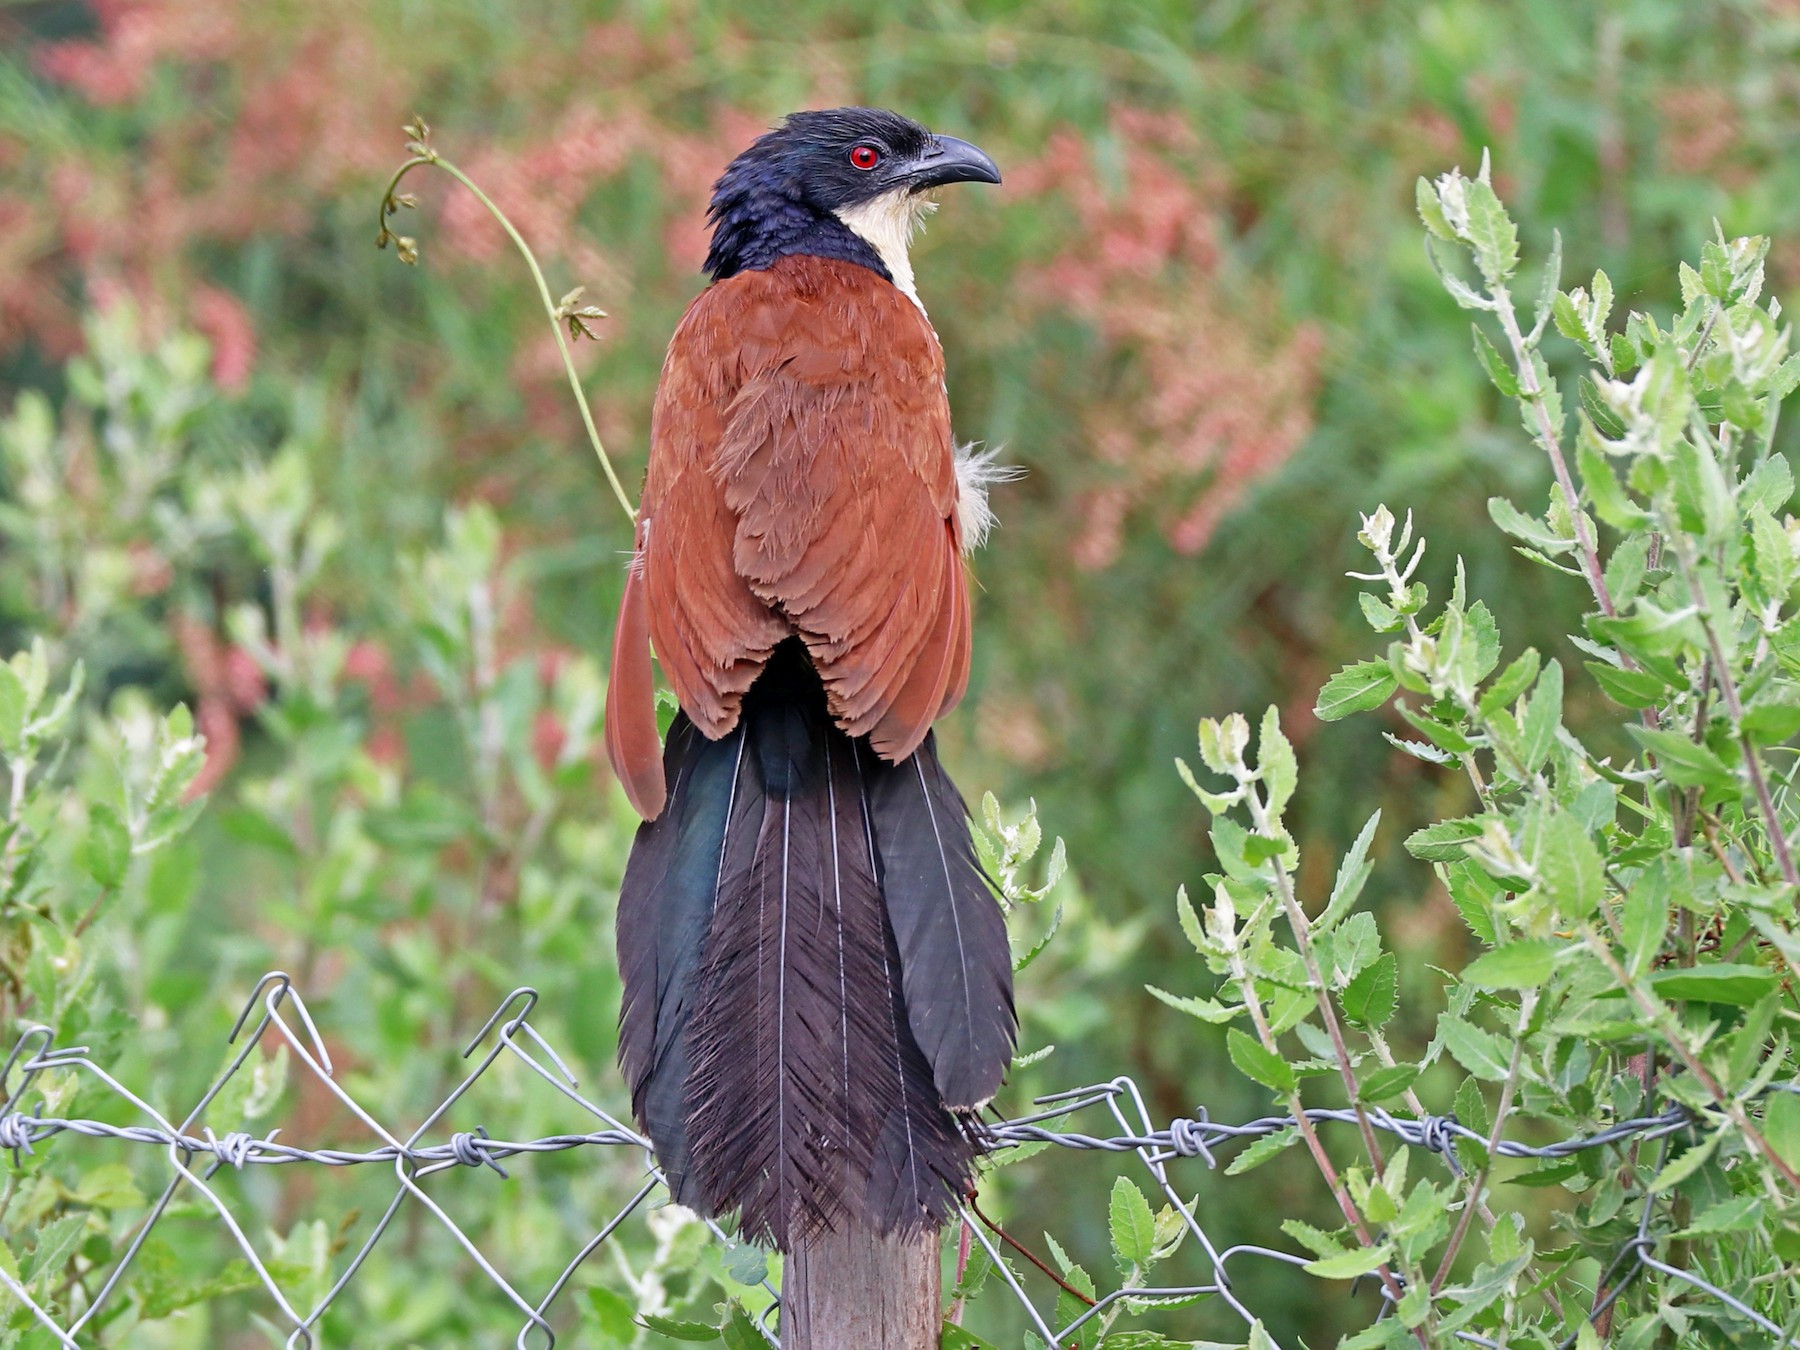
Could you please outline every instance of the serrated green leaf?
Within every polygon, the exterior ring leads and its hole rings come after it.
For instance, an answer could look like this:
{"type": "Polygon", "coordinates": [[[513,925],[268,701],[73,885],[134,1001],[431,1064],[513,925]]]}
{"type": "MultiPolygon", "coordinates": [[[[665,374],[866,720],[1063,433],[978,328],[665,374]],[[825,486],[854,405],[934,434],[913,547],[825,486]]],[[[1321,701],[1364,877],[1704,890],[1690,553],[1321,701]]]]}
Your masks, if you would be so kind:
{"type": "Polygon", "coordinates": [[[1496,389],[1506,398],[1518,398],[1521,392],[1517,374],[1505,361],[1477,322],[1471,325],[1477,357],[1496,389]]]}
{"type": "Polygon", "coordinates": [[[653,1314],[643,1314],[637,1319],[643,1327],[676,1340],[699,1343],[719,1340],[721,1335],[719,1328],[705,1323],[666,1317],[653,1314]]]}
{"type": "Polygon", "coordinates": [[[1767,510],[1757,507],[1750,512],[1749,518],[1753,565],[1756,578],[1767,598],[1777,602],[1784,602],[1791,592],[1796,575],[1793,549],[1787,534],[1767,510]]]}
{"type": "Polygon", "coordinates": [[[1720,1235],[1737,1232],[1752,1231],[1760,1225],[1764,1212],[1764,1198],[1753,1194],[1723,1200],[1701,1211],[1686,1228],[1673,1236],[1685,1238],[1720,1235]]]}
{"type": "Polygon", "coordinates": [[[1668,696],[1669,686],[1661,677],[1645,669],[1630,671],[1599,661],[1588,661],[1583,664],[1607,696],[1616,703],[1633,710],[1659,706],[1668,696]]]}
{"type": "Polygon", "coordinates": [[[1404,847],[1415,857],[1425,861],[1460,862],[1467,856],[1464,845],[1480,837],[1483,827],[1481,819],[1470,817],[1441,821],[1413,832],[1404,842],[1404,847]]]}
{"type": "Polygon", "coordinates": [[[1348,1020],[1361,1028],[1380,1027],[1388,1021],[1397,1007],[1397,961],[1393,952],[1383,954],[1360,971],[1343,990],[1339,1002],[1348,1020]]]}
{"type": "Polygon", "coordinates": [[[1392,1258],[1392,1243],[1383,1242],[1372,1248],[1357,1247],[1329,1256],[1318,1258],[1305,1264],[1302,1268],[1315,1277],[1333,1280],[1352,1280],[1373,1272],[1392,1258]]]}
{"type": "Polygon", "coordinates": [[[9,664],[0,660],[0,754],[14,756],[23,748],[23,734],[29,707],[29,698],[23,682],[9,664]]]}
{"type": "Polygon", "coordinates": [[[1428,178],[1421,176],[1416,180],[1415,193],[1416,209],[1427,230],[1435,237],[1446,242],[1454,241],[1456,236],[1445,217],[1436,192],[1428,178]]]}
{"type": "Polygon", "coordinates": [[[1367,660],[1348,665],[1332,676],[1321,690],[1314,708],[1315,715],[1323,721],[1336,721],[1355,713],[1375,708],[1386,702],[1396,689],[1397,682],[1390,666],[1384,661],[1367,660]]]}
{"type": "Polygon", "coordinates": [[[1289,1126],[1257,1139],[1233,1159],[1225,1170],[1227,1176],[1235,1176],[1258,1167],[1297,1142],[1300,1137],[1297,1127],[1289,1126]]]}
{"type": "Polygon", "coordinates": [[[1291,1094],[1298,1084],[1293,1071],[1282,1058],[1239,1029],[1233,1028],[1227,1034],[1227,1050],[1233,1063],[1244,1076],[1261,1085],[1283,1095],[1291,1094]]]}
{"type": "Polygon", "coordinates": [[[1500,200],[1488,183],[1478,178],[1467,182],[1467,223],[1462,233],[1475,252],[1477,265],[1490,288],[1503,284],[1513,276],[1518,260],[1517,231],[1500,200]]]}
{"type": "Polygon", "coordinates": [[[1438,1023],[1445,1047],[1461,1066],[1475,1077],[1492,1082],[1503,1082],[1509,1074],[1510,1054],[1504,1042],[1497,1036],[1457,1016],[1445,1014],[1438,1023]]]}
{"type": "Polygon", "coordinates": [[[1205,956],[1211,953],[1214,945],[1208,939],[1183,885],[1178,890],[1176,901],[1178,921],[1182,931],[1198,954],[1205,956]]]}
{"type": "Polygon", "coordinates": [[[1372,871],[1368,855],[1381,815],[1378,809],[1365,823],[1351,847],[1340,863],[1326,907],[1313,922],[1312,928],[1317,934],[1331,931],[1355,905],[1372,871]]]}
{"type": "Polygon", "coordinates": [[[109,889],[118,885],[123,879],[129,866],[131,854],[131,842],[128,829],[118,813],[109,805],[95,803],[90,809],[89,829],[84,850],[84,857],[89,873],[101,886],[109,889]]]}
{"type": "Polygon", "coordinates": [[[1800,733],[1800,701],[1790,701],[1791,695],[1779,692],[1776,696],[1762,698],[1746,710],[1741,725],[1743,731],[1756,743],[1763,746],[1778,745],[1800,733]]]}
{"type": "Polygon", "coordinates": [[[1511,705],[1533,684],[1539,672],[1539,656],[1535,649],[1527,649],[1507,667],[1481,695],[1478,707],[1485,717],[1511,705]]]}
{"type": "Polygon", "coordinates": [[[1122,1275],[1147,1265],[1155,1246],[1155,1221],[1149,1203],[1134,1182],[1128,1177],[1120,1176],[1114,1182],[1109,1203],[1109,1231],[1113,1253],[1122,1275]]]}
{"type": "Polygon", "coordinates": [[[1622,898],[1620,924],[1627,972],[1634,977],[1648,969],[1661,948],[1667,932],[1669,916],[1669,886],[1662,862],[1658,860],[1643,872],[1622,898]]]}
{"type": "Polygon", "coordinates": [[[1682,734],[1634,725],[1626,726],[1627,732],[1648,752],[1655,756],[1662,773],[1677,786],[1730,790],[1738,786],[1737,776],[1709,746],[1696,743],[1682,734]]]}
{"type": "Polygon", "coordinates": [[[1571,815],[1558,813],[1546,821],[1540,830],[1535,861],[1540,885],[1564,915],[1585,917],[1598,905],[1604,889],[1604,867],[1599,853],[1580,822],[1571,815]]]}
{"type": "Polygon", "coordinates": [[[1622,531],[1645,528],[1652,521],[1649,513],[1635,503],[1621,484],[1607,461],[1593,450],[1584,435],[1577,445],[1577,461],[1582,481],[1587,490],[1596,514],[1603,523],[1622,531]]]}
{"type": "Polygon", "coordinates": [[[1774,972],[1758,966],[1730,963],[1718,963],[1685,968],[1674,967],[1655,972],[1649,980],[1659,997],[1674,1000],[1688,1000],[1747,1007],[1757,1003],[1777,985],[1778,978],[1774,972]]]}
{"type": "Polygon", "coordinates": [[[1665,1192],[1689,1177],[1710,1159],[1724,1135],[1716,1131],[1696,1144],[1689,1147],[1661,1169],[1650,1183],[1648,1189],[1654,1193],[1665,1192]]]}
{"type": "Polygon", "coordinates": [[[1358,1087],[1358,1100],[1367,1103],[1376,1104],[1400,1097],[1418,1078],[1421,1069],[1415,1064],[1400,1063],[1375,1070],[1362,1078],[1358,1087]]]}
{"type": "Polygon", "coordinates": [[[1770,1146],[1790,1168],[1800,1170],[1800,1096],[1785,1091],[1776,1091],[1769,1096],[1764,1109],[1763,1134],[1770,1146]]]}
{"type": "Polygon", "coordinates": [[[632,1305],[619,1293],[603,1286],[594,1286],[585,1291],[589,1311],[600,1332],[610,1343],[623,1345],[631,1343],[639,1330],[632,1305]]]}
{"type": "Polygon", "coordinates": [[[768,1350],[770,1342],[759,1326],[742,1306],[733,1301],[729,1306],[725,1320],[720,1328],[720,1338],[729,1350],[768,1350]]]}
{"type": "Polygon", "coordinates": [[[1532,939],[1514,942],[1481,955],[1463,970],[1462,979],[1478,987],[1495,990],[1518,990],[1538,988],[1547,982],[1551,975],[1558,944],[1546,939],[1532,939]]]}
{"type": "Polygon", "coordinates": [[[1526,774],[1538,772],[1554,745],[1562,714],[1563,677],[1559,663],[1552,660],[1543,669],[1532,693],[1527,701],[1521,729],[1519,752],[1526,774]]]}
{"type": "Polygon", "coordinates": [[[1245,1010],[1242,1005],[1227,1005],[1213,999],[1178,995],[1149,984],[1144,987],[1154,997],[1166,1005],[1210,1024],[1222,1025],[1243,1014],[1245,1010]]]}
{"type": "Polygon", "coordinates": [[[1505,533],[1549,554],[1554,555],[1567,552],[1573,545],[1573,540],[1557,533],[1541,519],[1523,513],[1505,498],[1496,496],[1488,499],[1488,512],[1494,524],[1505,533]]]}
{"type": "Polygon", "coordinates": [[[1265,711],[1259,730],[1258,763],[1267,799],[1266,809],[1271,820],[1278,824],[1297,786],[1298,764],[1291,744],[1281,731],[1278,708],[1271,704],[1265,711]]]}

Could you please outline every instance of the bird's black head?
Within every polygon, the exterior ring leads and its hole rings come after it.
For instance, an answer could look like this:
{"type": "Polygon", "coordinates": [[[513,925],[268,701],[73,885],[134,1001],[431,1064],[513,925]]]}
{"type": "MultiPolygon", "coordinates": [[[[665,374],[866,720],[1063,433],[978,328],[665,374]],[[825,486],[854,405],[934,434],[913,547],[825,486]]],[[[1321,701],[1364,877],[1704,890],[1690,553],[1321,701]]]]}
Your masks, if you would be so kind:
{"type": "Polygon", "coordinates": [[[962,181],[1000,183],[1000,174],[989,156],[964,140],[935,135],[917,123],[890,111],[852,107],[795,113],[733,160],[715,185],[709,215],[714,234],[705,267],[715,280],[770,265],[779,257],[798,253],[839,258],[869,267],[911,291],[911,275],[905,260],[905,237],[930,204],[923,194],[939,186],[962,181]]]}

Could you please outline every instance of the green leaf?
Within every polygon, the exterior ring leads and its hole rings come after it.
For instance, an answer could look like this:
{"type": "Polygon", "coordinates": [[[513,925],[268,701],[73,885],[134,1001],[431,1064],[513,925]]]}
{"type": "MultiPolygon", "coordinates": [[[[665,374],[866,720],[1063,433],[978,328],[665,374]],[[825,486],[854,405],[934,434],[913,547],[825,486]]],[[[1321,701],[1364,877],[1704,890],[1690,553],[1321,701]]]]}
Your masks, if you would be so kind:
{"type": "Polygon", "coordinates": [[[1367,1103],[1376,1104],[1399,1097],[1416,1081],[1420,1072],[1419,1066],[1413,1064],[1401,1063],[1379,1069],[1362,1078],[1358,1088],[1358,1100],[1367,1103]]]}
{"type": "Polygon", "coordinates": [[[1302,1268],[1308,1273],[1320,1278],[1335,1280],[1352,1280],[1373,1272],[1392,1258],[1392,1245],[1384,1241],[1373,1248],[1357,1247],[1308,1262],[1302,1268]]]}
{"type": "Polygon", "coordinates": [[[1475,348],[1478,359],[1497,390],[1507,398],[1519,398],[1521,391],[1517,374],[1503,359],[1479,324],[1472,324],[1475,348]]]}
{"type": "MultiPolygon", "coordinates": [[[[1591,448],[1585,435],[1577,446],[1577,461],[1580,474],[1594,507],[1595,514],[1607,525],[1622,531],[1644,528],[1651,522],[1650,514],[1636,504],[1622,486],[1604,457],[1591,448]]],[[[1582,387],[1585,395],[1588,385],[1584,380],[1582,387]]]]}
{"type": "Polygon", "coordinates": [[[1481,696],[1478,707],[1484,716],[1490,716],[1497,711],[1508,707],[1530,687],[1537,677],[1539,669],[1539,656],[1535,649],[1527,649],[1504,670],[1481,696]]]}
{"type": "Polygon", "coordinates": [[[1526,773],[1535,773],[1544,763],[1555,743],[1556,731],[1561,725],[1563,682],[1560,664],[1553,660],[1545,666],[1527,703],[1522,728],[1520,754],[1526,773]]]}
{"type": "Polygon", "coordinates": [[[1233,1176],[1249,1171],[1261,1165],[1285,1150],[1300,1139],[1297,1127],[1288,1126],[1256,1140],[1232,1160],[1225,1170],[1226,1175],[1233,1176]]]}
{"type": "Polygon", "coordinates": [[[1660,951],[1667,932],[1669,915],[1669,885],[1662,861],[1658,860],[1644,871],[1624,895],[1621,906],[1620,924],[1627,972],[1634,977],[1646,970],[1660,951]]]}
{"type": "Polygon", "coordinates": [[[1483,827],[1480,818],[1469,817],[1441,821],[1416,831],[1407,837],[1403,846],[1415,857],[1426,861],[1459,862],[1466,858],[1465,844],[1480,837],[1483,827]]]}
{"type": "Polygon", "coordinates": [[[1723,1132],[1715,1131],[1700,1142],[1688,1148],[1659,1171],[1648,1187],[1649,1191],[1658,1193],[1671,1189],[1690,1176],[1709,1160],[1723,1137],[1723,1132]]]}
{"type": "Polygon", "coordinates": [[[1352,846],[1340,863],[1326,907],[1313,922],[1312,928],[1315,933],[1329,932],[1356,903],[1373,868],[1367,856],[1381,816],[1378,809],[1364,824],[1352,846]]]}
{"type": "MultiPolygon", "coordinates": [[[[1775,454],[1767,457],[1748,475],[1740,489],[1741,502],[1746,511],[1753,513],[1760,511],[1772,515],[1785,507],[1793,496],[1794,478],[1785,455],[1775,454]]],[[[1787,364],[1800,372],[1800,358],[1790,357],[1787,364]]]]}
{"type": "Polygon", "coordinates": [[[1386,633],[1395,631],[1404,626],[1405,619],[1399,612],[1371,592],[1358,592],[1358,600],[1366,621],[1376,633],[1386,633]]]}
{"type": "Polygon", "coordinates": [[[1467,223],[1462,235],[1475,251],[1477,264],[1490,289],[1510,279],[1516,269],[1518,256],[1516,228],[1490,184],[1478,177],[1466,183],[1467,223]]]}
{"type": "Polygon", "coordinates": [[[1778,978],[1772,971],[1753,965],[1719,963],[1686,968],[1672,967],[1654,973],[1649,980],[1659,997],[1675,1000],[1687,1000],[1746,1007],[1755,1004],[1775,987],[1778,978]]]}
{"type": "Polygon", "coordinates": [[[1556,814],[1546,821],[1540,831],[1535,862],[1540,885],[1564,916],[1585,917],[1597,906],[1603,895],[1604,875],[1602,858],[1580,822],[1569,814],[1556,814]]]}
{"type": "Polygon", "coordinates": [[[219,813],[218,820],[225,830],[233,837],[277,853],[287,858],[297,859],[301,852],[287,830],[264,812],[247,806],[233,806],[219,813]]]}
{"type": "Polygon", "coordinates": [[[75,1193],[77,1201],[95,1208],[110,1210],[135,1208],[143,1203],[143,1197],[129,1168],[123,1163],[101,1164],[82,1174],[75,1193]]]}
{"type": "Polygon", "coordinates": [[[1784,1091],[1771,1093],[1764,1108],[1763,1133],[1770,1146],[1790,1168],[1800,1170],[1800,1096],[1784,1091]]]}
{"type": "Polygon", "coordinates": [[[26,1279],[36,1280],[51,1272],[60,1271],[80,1247],[89,1220],[85,1212],[65,1216],[39,1227],[33,1252],[25,1268],[26,1279]]]}
{"type": "Polygon", "coordinates": [[[1786,532],[1766,509],[1757,508],[1750,512],[1749,519],[1754,571],[1766,597],[1778,602],[1786,601],[1795,580],[1795,564],[1792,547],[1786,532]]]}
{"type": "Polygon", "coordinates": [[[609,1288],[597,1286],[586,1290],[588,1308],[602,1335],[610,1342],[616,1344],[628,1344],[635,1338],[639,1328],[631,1304],[620,1294],[609,1288]]]}
{"type": "Polygon", "coordinates": [[[720,1253],[722,1267],[727,1277],[739,1284],[752,1286],[761,1284],[768,1277],[768,1256],[764,1249],[750,1242],[736,1241],[725,1246],[720,1253]]]}
{"type": "Polygon", "coordinates": [[[687,1342],[708,1342],[720,1339],[720,1329],[705,1323],[676,1319],[645,1313],[638,1320],[645,1328],[676,1340],[687,1342]]]}
{"type": "Polygon", "coordinates": [[[729,1306],[726,1318],[720,1329],[720,1336],[728,1350],[768,1350],[770,1343],[758,1324],[753,1320],[745,1309],[734,1301],[729,1306]]]}
{"type": "Polygon", "coordinates": [[[1451,1014],[1445,1014],[1439,1020],[1439,1032],[1449,1053],[1473,1076],[1491,1082],[1503,1082],[1510,1072],[1510,1052],[1500,1037],[1451,1014]]]}
{"type": "Polygon", "coordinates": [[[1546,939],[1532,939],[1514,942],[1481,955],[1463,970],[1462,979],[1478,987],[1493,990],[1518,990],[1539,988],[1550,979],[1558,944],[1546,939]]]}
{"type": "Polygon", "coordinates": [[[1444,214],[1436,193],[1430,181],[1422,175],[1416,180],[1415,195],[1416,207],[1422,221],[1431,235],[1446,242],[1453,242],[1456,237],[1444,214]]]}
{"type": "Polygon", "coordinates": [[[1752,1194],[1724,1200],[1710,1206],[1697,1215],[1688,1227],[1673,1236],[1680,1237],[1715,1236],[1728,1233],[1750,1231],[1759,1227],[1763,1219],[1764,1203],[1762,1196],[1752,1194]]]}
{"type": "Polygon", "coordinates": [[[1790,701],[1791,696],[1784,691],[1773,697],[1765,697],[1746,710],[1741,725],[1745,734],[1758,744],[1764,746],[1781,744],[1800,732],[1800,702],[1790,701]]]}
{"type": "Polygon", "coordinates": [[[1320,692],[1313,712],[1323,721],[1336,721],[1355,713],[1375,708],[1386,702],[1396,689],[1397,682],[1390,666],[1386,661],[1367,660],[1346,666],[1330,678],[1320,692]]]}
{"type": "Polygon", "coordinates": [[[1695,743],[1685,735],[1631,724],[1625,728],[1644,750],[1654,755],[1663,774],[1676,786],[1734,790],[1738,787],[1737,775],[1709,746],[1695,743]]]}
{"type": "Polygon", "coordinates": [[[23,734],[29,703],[27,691],[19,676],[8,663],[0,661],[0,753],[10,756],[17,754],[23,747],[23,734]]]}
{"type": "Polygon", "coordinates": [[[1205,956],[1212,952],[1213,944],[1207,939],[1203,927],[1183,885],[1178,889],[1176,903],[1179,926],[1198,954],[1205,956]]]}
{"type": "Polygon", "coordinates": [[[1278,824],[1297,786],[1298,770],[1297,759],[1290,743],[1281,731],[1278,708],[1271,704],[1266,710],[1260,725],[1258,747],[1258,766],[1267,796],[1266,810],[1271,820],[1278,824]]]}
{"type": "Polygon", "coordinates": [[[1710,543],[1724,542],[1735,525],[1735,508],[1719,462],[1710,451],[1683,437],[1675,442],[1671,459],[1671,479],[1678,518],[1683,529],[1700,536],[1710,543]]]}
{"type": "Polygon", "coordinates": [[[1383,1026],[1389,1019],[1397,1007],[1397,961],[1393,952],[1387,952],[1369,964],[1349,982],[1338,999],[1347,1019],[1357,1026],[1366,1028],[1383,1026]]]}
{"type": "Polygon", "coordinates": [[[1133,1270],[1147,1265],[1155,1246],[1155,1223],[1151,1208],[1141,1191],[1128,1177],[1119,1176],[1113,1185],[1109,1205],[1109,1230],[1113,1253],[1121,1273],[1127,1275],[1133,1270]]]}
{"type": "Polygon", "coordinates": [[[1489,498],[1487,504],[1490,517],[1495,525],[1504,532],[1552,555],[1566,552],[1574,545],[1572,540],[1553,531],[1544,521],[1521,512],[1507,499],[1496,496],[1489,498]]]}
{"type": "MultiPolygon", "coordinates": [[[[1582,428],[1582,443],[1586,445],[1595,435],[1611,442],[1623,439],[1626,429],[1625,424],[1610,405],[1597,384],[1595,376],[1589,375],[1581,379],[1578,384],[1579,401],[1589,423],[1582,428]]],[[[1585,481],[1589,478],[1587,467],[1582,467],[1582,476],[1585,481]]]]}
{"type": "Polygon", "coordinates": [[[1292,1094],[1298,1083],[1292,1070],[1282,1058],[1239,1029],[1233,1028],[1228,1032],[1227,1045],[1229,1055],[1233,1063],[1244,1076],[1265,1087],[1284,1095],[1292,1094]]]}
{"type": "Polygon", "coordinates": [[[101,886],[109,889],[118,885],[123,879],[130,863],[131,843],[128,829],[118,813],[108,805],[96,803],[90,809],[89,829],[84,854],[88,871],[101,886]]]}
{"type": "Polygon", "coordinates": [[[1170,1007],[1211,1024],[1219,1025],[1233,1020],[1245,1011],[1242,1005],[1226,1005],[1215,1000],[1207,998],[1181,996],[1152,985],[1145,985],[1146,990],[1163,1003],[1170,1007]]]}
{"type": "Polygon", "coordinates": [[[1608,697],[1620,705],[1633,710],[1659,706],[1667,697],[1669,686],[1661,677],[1647,670],[1629,671],[1602,661],[1587,661],[1584,665],[1608,697]]]}

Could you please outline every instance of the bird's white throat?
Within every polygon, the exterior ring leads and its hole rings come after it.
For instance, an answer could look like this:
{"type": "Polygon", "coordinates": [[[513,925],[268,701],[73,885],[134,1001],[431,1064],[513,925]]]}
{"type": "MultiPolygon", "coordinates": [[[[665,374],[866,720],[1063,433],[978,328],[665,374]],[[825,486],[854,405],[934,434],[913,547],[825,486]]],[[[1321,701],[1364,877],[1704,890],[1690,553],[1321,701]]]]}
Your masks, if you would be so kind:
{"type": "Polygon", "coordinates": [[[924,311],[916,290],[909,252],[911,240],[921,226],[925,216],[937,209],[936,201],[904,189],[898,189],[835,213],[841,221],[875,250],[898,288],[924,311]]]}

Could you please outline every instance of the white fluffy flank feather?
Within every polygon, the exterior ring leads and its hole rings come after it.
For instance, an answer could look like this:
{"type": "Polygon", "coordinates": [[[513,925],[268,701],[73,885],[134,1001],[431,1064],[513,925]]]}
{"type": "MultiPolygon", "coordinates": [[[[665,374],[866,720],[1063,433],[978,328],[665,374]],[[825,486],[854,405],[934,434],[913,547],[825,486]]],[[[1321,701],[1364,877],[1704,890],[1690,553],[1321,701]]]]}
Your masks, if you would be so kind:
{"type": "Polygon", "coordinates": [[[998,458],[1004,447],[978,449],[980,443],[972,442],[958,447],[955,453],[955,470],[958,487],[957,511],[963,550],[967,554],[981,547],[997,521],[988,497],[990,487],[997,483],[1015,481],[1024,475],[1023,467],[999,463],[998,458]]]}
{"type": "Polygon", "coordinates": [[[935,201],[904,189],[897,189],[836,213],[841,221],[874,248],[898,288],[924,311],[916,289],[909,253],[911,240],[920,228],[924,217],[938,208],[935,201]]]}

